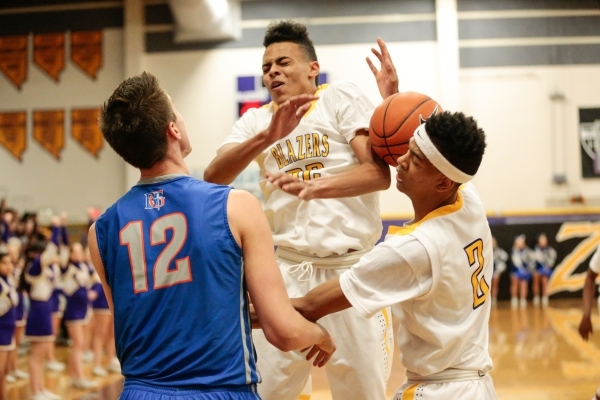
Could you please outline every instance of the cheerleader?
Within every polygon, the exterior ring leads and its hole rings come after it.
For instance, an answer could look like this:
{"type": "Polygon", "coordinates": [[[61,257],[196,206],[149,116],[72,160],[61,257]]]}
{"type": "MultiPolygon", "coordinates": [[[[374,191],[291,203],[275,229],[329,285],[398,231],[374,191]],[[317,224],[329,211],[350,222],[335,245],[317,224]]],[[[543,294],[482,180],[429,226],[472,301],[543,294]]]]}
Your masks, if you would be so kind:
{"type": "Polygon", "coordinates": [[[508,255],[506,251],[498,246],[496,238],[492,236],[493,258],[493,272],[491,292],[492,300],[492,304],[494,307],[497,303],[499,284],[500,278],[502,273],[506,270],[507,266],[508,255]]]}
{"type": "MultiPolygon", "coordinates": [[[[114,324],[112,315],[99,277],[94,268],[92,268],[92,285],[89,294],[89,298],[92,304],[94,333],[92,338],[92,342],[94,365],[92,373],[97,376],[103,377],[108,375],[107,371],[115,373],[121,373],[121,369],[120,364],[116,356],[114,337],[114,324]],[[106,370],[102,364],[102,359],[103,351],[105,352],[107,360],[109,360],[106,370]]],[[[89,259],[89,250],[87,248],[88,264],[93,265],[89,259]]]]}
{"type": "Polygon", "coordinates": [[[9,353],[15,349],[14,333],[15,329],[15,307],[18,303],[18,297],[15,288],[11,283],[13,271],[13,264],[8,253],[0,253],[0,400],[6,399],[6,378],[8,370],[8,363],[9,353]]]}
{"type": "MultiPolygon", "coordinates": [[[[50,301],[52,313],[53,330],[54,336],[58,335],[66,303],[61,288],[61,267],[65,267],[68,262],[69,253],[68,242],[69,244],[66,226],[67,214],[62,212],[60,219],[58,216],[53,216],[51,220],[51,241],[56,245],[59,250],[58,262],[51,264],[54,286],[50,301]]],[[[64,363],[57,361],[55,355],[55,345],[53,345],[49,355],[49,359],[44,366],[48,370],[58,372],[64,371],[66,367],[64,363]]]]}
{"type": "Polygon", "coordinates": [[[534,249],[537,268],[536,272],[533,277],[533,295],[534,293],[533,304],[538,307],[540,303],[540,291],[542,296],[542,306],[547,307],[549,303],[549,299],[547,293],[547,284],[553,270],[557,256],[555,249],[549,246],[547,237],[545,233],[543,233],[538,236],[538,241],[534,249]]]}
{"type": "Polygon", "coordinates": [[[30,306],[25,331],[25,335],[31,345],[31,351],[29,365],[31,391],[33,400],[61,400],[59,396],[44,388],[44,362],[48,360],[54,347],[55,336],[53,328],[51,299],[54,288],[54,273],[51,266],[58,262],[58,251],[57,246],[50,242],[46,244],[40,241],[35,241],[28,246],[27,255],[29,262],[25,265],[24,278],[29,292],[30,306]]]}
{"type": "Polygon", "coordinates": [[[528,286],[535,268],[535,260],[533,251],[526,244],[526,236],[522,234],[515,237],[514,243],[511,254],[512,267],[511,278],[511,307],[516,308],[518,304],[521,308],[525,308],[527,304],[528,286]]]}
{"type": "Polygon", "coordinates": [[[81,357],[84,343],[84,327],[89,323],[90,315],[88,293],[90,284],[91,272],[90,268],[85,262],[85,257],[82,245],[79,243],[74,243],[72,247],[69,262],[62,275],[62,289],[66,297],[66,306],[64,314],[64,319],[67,330],[72,343],[69,356],[69,370],[73,386],[79,389],[91,389],[97,387],[97,383],[89,380],[84,377],[82,361],[81,357]]]}
{"type": "Polygon", "coordinates": [[[15,287],[17,287],[18,303],[15,308],[15,317],[16,321],[15,334],[15,349],[10,352],[9,357],[9,362],[8,366],[9,372],[7,376],[7,382],[14,382],[18,379],[28,379],[30,374],[17,368],[18,351],[24,331],[26,322],[25,307],[25,302],[29,300],[24,295],[24,289],[21,284],[21,278],[24,266],[24,260],[21,256],[21,250],[22,246],[21,242],[18,238],[14,237],[9,240],[7,247],[8,252],[14,267],[13,278],[11,283],[15,287]]]}

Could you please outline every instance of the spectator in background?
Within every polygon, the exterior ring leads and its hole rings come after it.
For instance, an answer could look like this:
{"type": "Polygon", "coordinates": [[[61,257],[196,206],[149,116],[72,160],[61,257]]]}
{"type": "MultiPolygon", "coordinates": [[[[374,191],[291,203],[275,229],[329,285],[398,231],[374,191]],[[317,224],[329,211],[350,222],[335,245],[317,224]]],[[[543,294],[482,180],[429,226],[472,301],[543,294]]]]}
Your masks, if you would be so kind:
{"type": "Polygon", "coordinates": [[[511,253],[512,268],[511,275],[511,307],[515,308],[519,306],[524,309],[527,305],[527,299],[529,283],[532,277],[532,273],[535,269],[535,259],[533,251],[526,245],[526,236],[522,234],[515,237],[513,247],[511,253]]]}
{"type": "Polygon", "coordinates": [[[541,301],[543,307],[548,306],[549,302],[547,291],[547,287],[548,281],[551,275],[556,262],[557,254],[554,248],[548,245],[548,239],[545,233],[541,233],[538,237],[537,243],[534,249],[537,269],[533,276],[533,288],[532,288],[534,296],[533,301],[534,306],[539,306],[540,302],[540,291],[542,296],[541,301]]]}

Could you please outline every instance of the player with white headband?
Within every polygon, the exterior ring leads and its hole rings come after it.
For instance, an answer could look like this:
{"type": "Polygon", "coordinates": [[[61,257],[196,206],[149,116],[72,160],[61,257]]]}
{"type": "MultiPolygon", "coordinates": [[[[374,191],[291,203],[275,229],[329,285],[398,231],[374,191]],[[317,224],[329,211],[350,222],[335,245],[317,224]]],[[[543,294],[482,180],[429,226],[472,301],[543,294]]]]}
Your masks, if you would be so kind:
{"type": "Polygon", "coordinates": [[[364,316],[371,316],[383,307],[391,306],[395,318],[399,321],[398,340],[403,364],[407,369],[407,377],[392,399],[442,399],[457,398],[487,400],[497,399],[490,373],[492,362],[488,351],[489,321],[491,302],[488,295],[493,273],[492,237],[484,208],[471,180],[479,168],[486,146],[484,133],[472,118],[460,113],[445,112],[431,117],[415,131],[407,153],[398,159],[396,187],[411,199],[415,217],[403,226],[390,229],[385,241],[378,245],[338,278],[328,281],[309,292],[304,298],[294,299],[294,306],[308,319],[317,320],[323,316],[352,306],[364,316]]]}

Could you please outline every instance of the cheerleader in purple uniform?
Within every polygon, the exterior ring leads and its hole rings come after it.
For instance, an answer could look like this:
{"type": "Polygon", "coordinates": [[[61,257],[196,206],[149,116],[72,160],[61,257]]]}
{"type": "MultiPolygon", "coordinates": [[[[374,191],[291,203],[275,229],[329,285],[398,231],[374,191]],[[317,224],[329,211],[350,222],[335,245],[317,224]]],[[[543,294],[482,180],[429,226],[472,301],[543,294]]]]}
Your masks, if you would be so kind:
{"type": "Polygon", "coordinates": [[[15,339],[15,349],[10,352],[8,368],[9,372],[7,378],[7,382],[13,382],[19,379],[28,379],[30,374],[17,368],[18,350],[21,342],[25,327],[26,320],[25,309],[25,303],[26,299],[24,293],[24,289],[21,283],[21,279],[24,266],[24,260],[21,256],[21,252],[22,244],[19,238],[14,237],[9,240],[7,247],[8,252],[14,267],[12,276],[13,286],[17,288],[18,303],[15,308],[16,320],[16,325],[14,337],[15,339]]]}
{"type": "Polygon", "coordinates": [[[54,289],[52,265],[58,261],[58,248],[52,243],[34,242],[28,246],[27,255],[30,261],[25,266],[24,277],[29,294],[30,302],[30,308],[27,319],[25,334],[31,345],[31,351],[29,363],[32,400],[60,399],[60,397],[44,388],[44,362],[49,359],[51,352],[54,348],[55,337],[52,320],[52,305],[50,300],[54,289]]]}
{"type": "MultiPolygon", "coordinates": [[[[114,330],[113,319],[99,276],[92,267],[92,285],[89,294],[89,298],[92,304],[93,312],[93,331],[92,346],[94,354],[94,366],[91,372],[97,376],[108,376],[107,370],[114,373],[121,373],[120,364],[116,356],[114,337],[114,330]],[[102,362],[103,351],[105,352],[107,361],[109,360],[106,370],[103,366],[102,362]]],[[[92,265],[90,261],[88,265],[92,265]]]]}
{"type": "MultiPolygon", "coordinates": [[[[54,216],[51,221],[51,241],[57,246],[59,253],[58,262],[52,264],[51,266],[54,277],[53,281],[54,287],[50,301],[51,305],[53,326],[53,331],[55,336],[58,334],[63,316],[65,305],[64,296],[61,289],[61,267],[66,266],[69,256],[69,250],[68,246],[69,242],[66,225],[67,218],[67,214],[63,212],[60,217],[54,216]]],[[[62,372],[66,368],[65,364],[56,360],[55,353],[55,346],[53,346],[49,355],[49,361],[45,363],[45,368],[51,371],[58,372],[62,372]]]]}
{"type": "Polygon", "coordinates": [[[10,284],[9,279],[13,272],[13,264],[8,253],[0,253],[0,399],[6,399],[6,380],[9,354],[15,347],[14,337],[15,325],[15,307],[18,303],[18,297],[16,293],[15,287],[10,284]]]}
{"type": "Polygon", "coordinates": [[[69,262],[62,275],[62,289],[66,297],[66,306],[64,314],[64,319],[72,344],[69,356],[69,369],[73,386],[80,389],[89,389],[97,387],[97,383],[84,378],[82,361],[81,357],[84,343],[84,328],[89,322],[90,316],[88,292],[91,281],[91,271],[89,266],[85,262],[85,256],[83,248],[80,243],[74,243],[71,249],[71,253],[69,262]]]}

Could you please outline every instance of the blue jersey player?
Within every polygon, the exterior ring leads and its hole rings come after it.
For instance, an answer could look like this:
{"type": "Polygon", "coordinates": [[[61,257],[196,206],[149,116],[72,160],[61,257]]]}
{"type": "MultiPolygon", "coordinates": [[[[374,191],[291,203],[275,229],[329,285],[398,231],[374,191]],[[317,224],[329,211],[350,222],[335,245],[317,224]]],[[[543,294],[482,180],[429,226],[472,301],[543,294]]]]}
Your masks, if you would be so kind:
{"type": "MultiPolygon", "coordinates": [[[[141,173],[140,181],[103,214],[90,228],[88,239],[93,262],[101,279],[115,322],[116,351],[126,380],[121,400],[169,399],[188,400],[259,399],[256,388],[261,378],[256,366],[256,356],[251,338],[250,297],[261,325],[269,341],[284,351],[314,347],[310,354],[318,353],[312,363],[322,367],[336,348],[329,333],[319,325],[306,320],[293,309],[275,259],[270,229],[258,200],[248,193],[194,179],[189,176],[184,160],[191,148],[184,120],[152,74],[144,73],[124,81],[102,107],[100,125],[104,137],[114,150],[141,173]]],[[[301,96],[282,105],[274,122],[292,130],[310,105],[315,96],[301,96]]]]}

